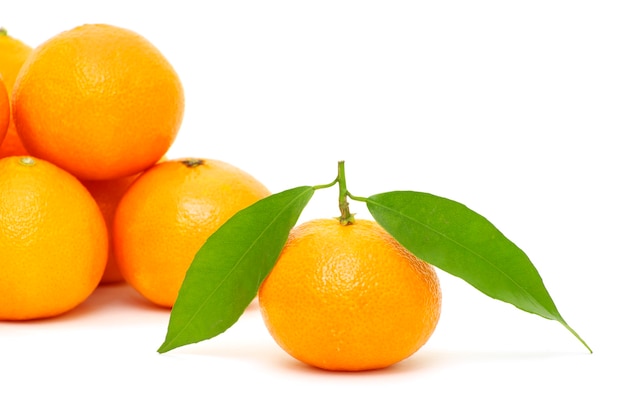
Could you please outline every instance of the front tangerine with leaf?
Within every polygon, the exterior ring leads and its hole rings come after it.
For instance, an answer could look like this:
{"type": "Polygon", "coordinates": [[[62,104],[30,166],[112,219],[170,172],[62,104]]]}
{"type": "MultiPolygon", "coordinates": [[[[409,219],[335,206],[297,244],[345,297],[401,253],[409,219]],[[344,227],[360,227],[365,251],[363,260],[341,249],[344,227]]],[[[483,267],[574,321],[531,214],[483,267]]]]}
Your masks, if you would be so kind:
{"type": "Polygon", "coordinates": [[[161,162],[141,174],[128,189],[118,204],[113,224],[114,250],[122,276],[142,295],[157,305],[171,307],[176,299],[187,270],[195,255],[207,238],[235,213],[270,194],[264,185],[248,173],[230,164],[217,160],[193,158],[182,158],[161,162]]]}
{"type": "Polygon", "coordinates": [[[271,335],[284,350],[300,361],[323,369],[341,371],[357,371],[384,368],[407,358],[423,346],[435,330],[441,311],[441,291],[436,273],[432,266],[414,256],[376,223],[369,220],[357,220],[352,224],[344,225],[335,219],[320,219],[303,223],[293,229],[276,265],[260,287],[258,296],[263,319],[271,335]]]}
{"type": "Polygon", "coordinates": [[[73,176],[49,162],[28,156],[13,156],[0,159],[0,320],[25,320],[51,317],[67,312],[85,301],[98,285],[107,260],[107,234],[105,222],[96,203],[82,184],[73,176]]]}
{"type": "Polygon", "coordinates": [[[158,49],[144,37],[130,30],[107,24],[85,24],[57,34],[35,48],[22,66],[15,82],[12,99],[14,123],[23,144],[30,154],[50,161],[82,179],[103,180],[136,174],[151,166],[165,154],[175,139],[183,119],[184,105],[184,94],[181,81],[172,65],[158,49]]]}

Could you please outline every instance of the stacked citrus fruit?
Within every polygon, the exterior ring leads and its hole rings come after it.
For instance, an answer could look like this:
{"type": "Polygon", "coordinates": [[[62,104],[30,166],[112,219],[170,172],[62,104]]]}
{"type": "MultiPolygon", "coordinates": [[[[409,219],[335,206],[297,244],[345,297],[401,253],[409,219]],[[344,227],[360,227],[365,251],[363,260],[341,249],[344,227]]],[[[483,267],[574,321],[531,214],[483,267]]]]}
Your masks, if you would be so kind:
{"type": "MultiPolygon", "coordinates": [[[[7,137],[9,146],[0,147],[0,301],[0,320],[27,320],[61,315],[83,303],[100,283],[126,281],[154,305],[172,307],[194,257],[207,238],[237,212],[271,194],[265,186],[245,171],[223,161],[193,157],[168,160],[164,157],[177,137],[184,113],[183,85],[171,64],[153,44],[133,31],[105,24],[88,24],[57,34],[33,49],[0,31],[0,141],[7,137]]],[[[331,370],[362,370],[386,367],[411,355],[427,341],[438,322],[441,300],[439,285],[434,269],[410,253],[373,221],[351,219],[347,226],[336,220],[314,220],[293,229],[278,261],[259,289],[259,303],[264,321],[279,345],[300,361],[331,370]]]]}
{"type": "Polygon", "coordinates": [[[0,251],[0,320],[21,320],[49,317],[64,313],[84,302],[100,283],[127,280],[145,297],[161,306],[171,306],[190,262],[202,241],[234,212],[269,194],[262,184],[242,170],[218,161],[194,158],[166,161],[164,157],[177,137],[184,113],[184,94],[181,80],[171,64],[155,46],[139,34],[124,28],[103,24],[86,24],[57,34],[33,49],[0,31],[0,69],[4,82],[0,83],[0,140],[11,134],[11,149],[0,147],[0,251]]]}

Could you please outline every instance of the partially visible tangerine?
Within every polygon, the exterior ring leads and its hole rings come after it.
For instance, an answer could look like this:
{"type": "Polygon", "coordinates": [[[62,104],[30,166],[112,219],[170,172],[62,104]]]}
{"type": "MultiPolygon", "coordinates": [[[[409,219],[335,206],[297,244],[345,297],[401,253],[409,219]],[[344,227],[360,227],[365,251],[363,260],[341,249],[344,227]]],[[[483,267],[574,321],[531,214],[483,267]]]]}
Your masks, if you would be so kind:
{"type": "MultiPolygon", "coordinates": [[[[107,180],[93,181],[83,180],[82,183],[88,190],[98,205],[102,213],[107,226],[109,242],[109,252],[108,261],[101,280],[101,284],[113,283],[123,281],[124,279],[118,265],[114,250],[113,231],[114,216],[120,201],[132,183],[137,179],[140,174],[136,174],[119,178],[107,180]]],[[[167,160],[164,156],[159,162],[167,160]]]]}
{"type": "Polygon", "coordinates": [[[10,103],[7,90],[1,76],[0,79],[0,146],[4,139],[8,129],[10,121],[10,103]]]}
{"type": "Polygon", "coordinates": [[[123,281],[124,279],[118,265],[113,248],[113,222],[116,209],[119,202],[132,183],[140,174],[136,174],[114,179],[95,181],[82,181],[97,203],[102,213],[107,226],[109,245],[108,260],[101,279],[101,283],[110,283],[123,281]]]}
{"type": "MultiPolygon", "coordinates": [[[[0,28],[0,75],[4,80],[10,99],[12,95],[13,86],[18,73],[25,61],[32,51],[31,47],[20,40],[9,35],[6,29],[0,28]]],[[[22,143],[17,133],[12,117],[4,140],[0,147],[0,157],[15,156],[19,156],[28,154],[22,143]]]]}

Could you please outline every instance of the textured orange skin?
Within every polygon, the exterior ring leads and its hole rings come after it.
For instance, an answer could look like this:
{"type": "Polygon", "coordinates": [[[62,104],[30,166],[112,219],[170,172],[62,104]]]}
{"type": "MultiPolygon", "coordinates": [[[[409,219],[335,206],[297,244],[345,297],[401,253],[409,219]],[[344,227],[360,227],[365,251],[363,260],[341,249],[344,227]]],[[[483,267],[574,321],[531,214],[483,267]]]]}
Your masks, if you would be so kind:
{"type": "MultiPolygon", "coordinates": [[[[21,41],[12,37],[7,34],[0,34],[0,75],[3,79],[9,94],[9,100],[11,97],[14,83],[18,73],[25,61],[32,51],[32,48],[21,41]]],[[[12,117],[7,132],[3,142],[0,145],[0,158],[9,156],[24,155],[28,154],[21,141],[18,135],[12,117]]]]}
{"type": "Polygon", "coordinates": [[[109,253],[107,264],[101,279],[100,283],[110,283],[123,281],[124,279],[118,265],[113,248],[113,224],[115,213],[117,206],[125,193],[132,183],[140,174],[108,180],[94,181],[81,181],[89,191],[98,205],[101,211],[107,226],[109,242],[109,253]]]}
{"type": "Polygon", "coordinates": [[[280,346],[293,357],[307,364],[324,369],[340,371],[357,371],[383,368],[409,357],[425,343],[434,331],[440,315],[441,305],[441,293],[437,276],[433,268],[410,253],[377,224],[368,220],[358,220],[352,225],[344,226],[334,219],[320,219],[303,223],[293,229],[276,265],[260,287],[258,298],[262,315],[269,332],[280,346]]]}
{"type": "Polygon", "coordinates": [[[22,164],[22,157],[0,158],[0,320],[24,320],[51,317],[67,312],[82,303],[96,288],[106,264],[108,248],[106,226],[98,207],[89,193],[77,179],[68,173],[45,161],[33,158],[34,164],[22,164]]]}
{"type": "Polygon", "coordinates": [[[203,159],[175,159],[160,163],[146,171],[132,184],[119,203],[114,222],[114,249],[122,275],[139,293],[157,305],[171,307],[176,299],[187,270],[195,255],[207,238],[236,212],[269,195],[267,188],[247,173],[229,164],[215,160],[203,159]],[[190,166],[184,162],[201,162],[190,166]]]}
{"type": "Polygon", "coordinates": [[[171,65],[155,46],[141,36],[129,30],[104,24],[88,24],[60,33],[35,48],[22,67],[15,83],[13,95],[13,115],[18,134],[29,153],[54,163],[83,180],[106,180],[136,174],[155,164],[167,151],[175,139],[182,122],[184,107],[184,95],[181,81],[171,65]]]}
{"type": "Polygon", "coordinates": [[[10,103],[7,90],[3,81],[0,76],[0,146],[5,138],[10,121],[10,103]]]}
{"type": "MultiPolygon", "coordinates": [[[[100,283],[103,284],[123,281],[124,279],[118,265],[113,248],[113,223],[118,204],[132,183],[138,178],[139,174],[136,174],[115,179],[96,181],[91,181],[83,180],[82,183],[88,190],[98,205],[102,213],[107,226],[109,242],[109,254],[107,264],[100,283]]],[[[164,161],[168,158],[164,157],[160,161],[164,161]]]]}

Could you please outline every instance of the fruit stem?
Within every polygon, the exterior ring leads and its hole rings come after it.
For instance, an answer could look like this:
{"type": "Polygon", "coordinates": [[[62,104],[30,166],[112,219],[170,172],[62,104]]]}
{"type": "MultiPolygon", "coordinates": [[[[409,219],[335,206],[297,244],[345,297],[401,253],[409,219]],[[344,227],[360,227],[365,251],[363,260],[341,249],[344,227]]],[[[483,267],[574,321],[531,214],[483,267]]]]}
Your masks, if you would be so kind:
{"type": "Polygon", "coordinates": [[[19,158],[19,164],[23,165],[24,166],[34,166],[36,162],[35,159],[30,156],[24,156],[19,158]]]}
{"type": "Polygon", "coordinates": [[[0,36],[7,36],[8,34],[8,32],[6,28],[2,27],[0,27],[0,36]]]}
{"type": "Polygon", "coordinates": [[[204,164],[204,160],[199,158],[188,158],[181,161],[186,166],[190,168],[194,168],[203,164],[204,164]]]}
{"type": "Polygon", "coordinates": [[[347,189],[346,182],[345,172],[344,161],[339,161],[338,166],[338,175],[337,179],[339,186],[339,207],[341,214],[339,220],[342,225],[349,225],[354,223],[354,214],[350,213],[348,200],[347,199],[350,194],[347,189]]]}

